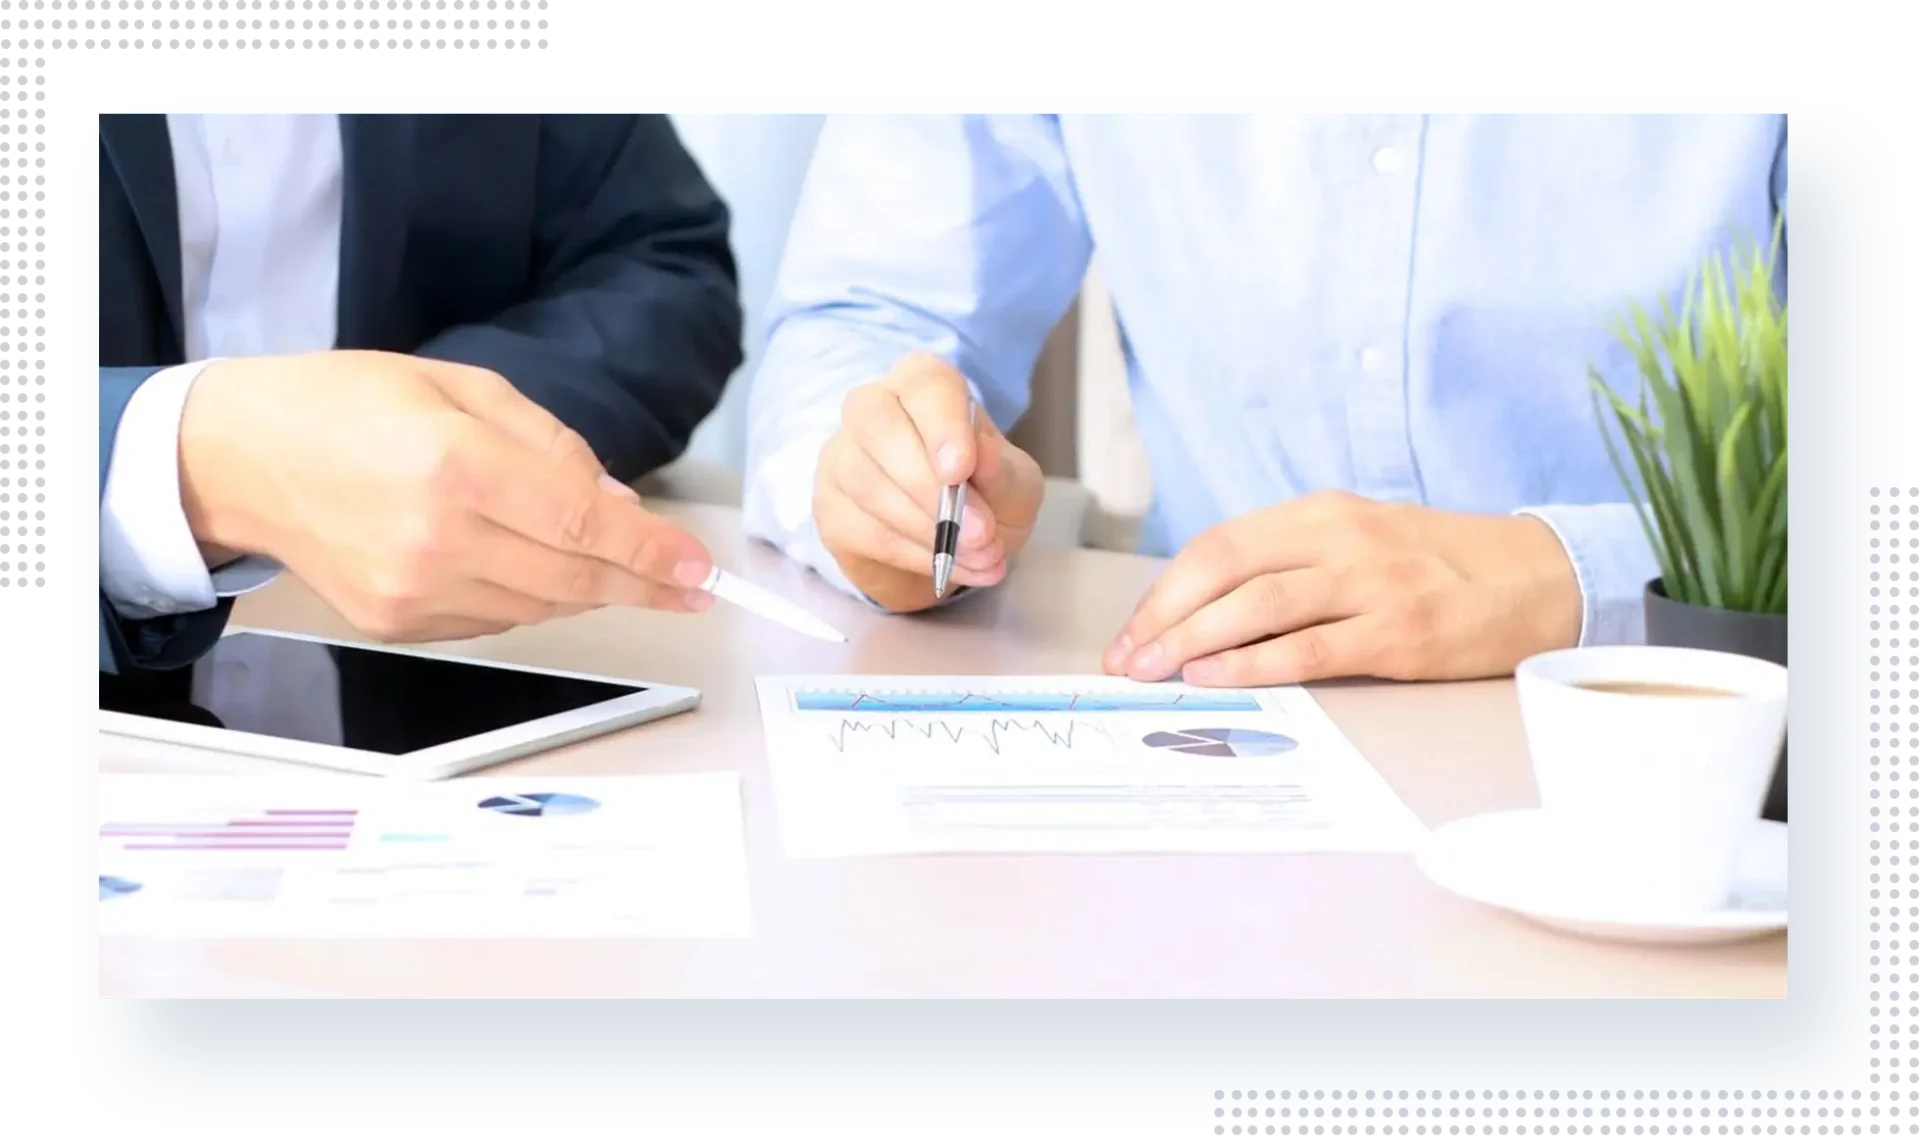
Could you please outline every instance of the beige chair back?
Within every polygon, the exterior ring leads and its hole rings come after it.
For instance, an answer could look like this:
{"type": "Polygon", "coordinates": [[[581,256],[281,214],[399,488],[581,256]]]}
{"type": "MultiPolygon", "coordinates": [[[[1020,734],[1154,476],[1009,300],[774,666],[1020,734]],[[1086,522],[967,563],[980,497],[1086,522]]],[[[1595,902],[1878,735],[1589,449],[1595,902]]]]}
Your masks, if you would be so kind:
{"type": "Polygon", "coordinates": [[[1035,457],[1050,480],[1049,503],[1055,535],[1065,526],[1074,543],[1104,549],[1131,550],[1137,545],[1141,519],[1151,499],[1151,477],[1133,422],[1117,323],[1096,262],[1091,268],[1078,299],[1050,336],[1036,364],[1030,407],[1009,437],[1035,457]]]}

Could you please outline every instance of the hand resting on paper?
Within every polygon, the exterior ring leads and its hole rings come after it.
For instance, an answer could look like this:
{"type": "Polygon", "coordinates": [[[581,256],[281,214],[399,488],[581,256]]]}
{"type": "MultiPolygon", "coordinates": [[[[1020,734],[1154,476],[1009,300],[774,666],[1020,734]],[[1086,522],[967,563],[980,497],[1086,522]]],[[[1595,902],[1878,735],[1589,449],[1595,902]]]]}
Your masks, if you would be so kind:
{"type": "Polygon", "coordinates": [[[636,493],[608,478],[585,441],[491,370],[389,353],[333,351],[307,355],[217,360],[198,375],[188,397],[180,428],[181,495],[190,528],[211,563],[249,552],[273,558],[297,574],[363,633],[391,642],[472,637],[609,604],[692,611],[711,606],[712,596],[694,589],[711,569],[710,555],[693,536],[643,508],[636,493]]]}
{"type": "Polygon", "coordinates": [[[1343,677],[1424,680],[1468,679],[1506,674],[1529,655],[1578,642],[1583,607],[1576,576],[1559,539],[1547,524],[1533,517],[1453,513],[1420,506],[1382,503],[1339,491],[1312,495],[1241,516],[1204,533],[1183,549],[1144,598],[1102,659],[1105,671],[1151,682],[1177,676],[1191,684],[1224,687],[1267,686],[1343,677]]]}

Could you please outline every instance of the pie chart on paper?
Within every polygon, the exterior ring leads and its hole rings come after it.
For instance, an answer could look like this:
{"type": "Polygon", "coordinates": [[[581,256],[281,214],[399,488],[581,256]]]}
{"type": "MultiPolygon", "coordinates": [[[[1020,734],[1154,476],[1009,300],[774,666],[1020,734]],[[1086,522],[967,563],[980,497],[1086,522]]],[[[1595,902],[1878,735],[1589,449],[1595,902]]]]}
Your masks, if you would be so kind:
{"type": "Polygon", "coordinates": [[[501,814],[525,817],[539,817],[584,814],[597,809],[600,804],[595,800],[585,796],[563,793],[531,793],[490,797],[478,803],[479,808],[501,814]]]}
{"type": "Polygon", "coordinates": [[[107,875],[99,875],[99,900],[122,897],[132,894],[141,889],[141,884],[129,880],[107,875]]]}
{"type": "Polygon", "coordinates": [[[1195,728],[1176,731],[1156,731],[1143,737],[1142,743],[1149,747],[1197,756],[1239,758],[1269,757],[1293,751],[1298,743],[1289,737],[1275,733],[1243,728],[1195,728]]]}

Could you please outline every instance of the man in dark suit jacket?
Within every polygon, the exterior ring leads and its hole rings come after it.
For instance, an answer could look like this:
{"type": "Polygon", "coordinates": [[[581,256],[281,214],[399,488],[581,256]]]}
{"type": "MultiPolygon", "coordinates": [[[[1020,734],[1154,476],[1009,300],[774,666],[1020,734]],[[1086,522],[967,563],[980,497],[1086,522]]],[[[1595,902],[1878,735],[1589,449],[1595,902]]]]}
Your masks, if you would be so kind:
{"type": "Polygon", "coordinates": [[[289,568],[365,632],[394,641],[468,636],[611,603],[697,611],[712,601],[696,588],[711,563],[698,541],[644,508],[625,484],[679,455],[740,361],[740,312],[725,209],[664,118],[644,116],[153,116],[101,116],[100,210],[101,672],[135,673],[190,664],[219,636],[234,596],[289,568]]]}

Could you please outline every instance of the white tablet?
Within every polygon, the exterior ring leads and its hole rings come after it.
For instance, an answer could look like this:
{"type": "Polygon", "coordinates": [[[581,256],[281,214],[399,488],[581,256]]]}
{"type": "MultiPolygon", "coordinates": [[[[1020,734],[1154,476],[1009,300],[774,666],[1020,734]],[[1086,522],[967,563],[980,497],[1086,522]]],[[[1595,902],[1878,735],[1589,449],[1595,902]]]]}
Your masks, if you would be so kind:
{"type": "Polygon", "coordinates": [[[701,695],[695,689],[453,657],[406,648],[352,644],[265,630],[233,628],[196,664],[177,674],[148,674],[132,679],[100,674],[101,729],[107,733],[368,774],[435,780],[697,707],[701,695]]]}

